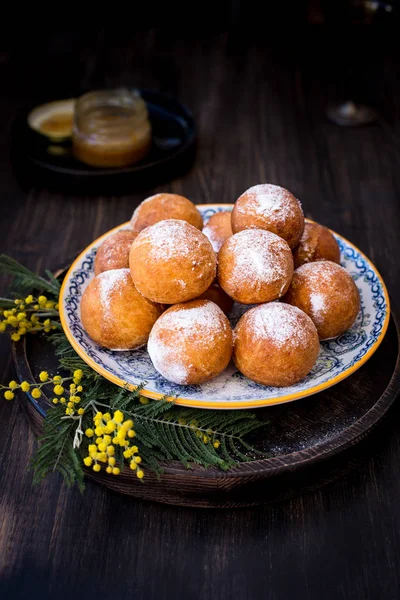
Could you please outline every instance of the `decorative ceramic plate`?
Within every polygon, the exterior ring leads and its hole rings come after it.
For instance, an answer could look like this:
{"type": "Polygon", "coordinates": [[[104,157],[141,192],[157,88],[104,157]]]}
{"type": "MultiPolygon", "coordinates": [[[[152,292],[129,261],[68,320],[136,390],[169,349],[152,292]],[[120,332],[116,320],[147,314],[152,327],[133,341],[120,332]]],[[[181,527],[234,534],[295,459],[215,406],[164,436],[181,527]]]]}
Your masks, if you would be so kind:
{"type": "MultiPolygon", "coordinates": [[[[60,296],[60,311],[62,326],[71,344],[84,361],[103,376],[118,385],[134,387],[142,382],[146,382],[142,395],[157,399],[167,396],[173,398],[176,404],[204,408],[227,409],[269,406],[296,400],[319,392],[339,382],[350,375],[364,364],[378,348],[387,330],[390,314],[389,300],[385,284],[374,266],[363,253],[347,240],[333,232],[341,250],[341,264],[355,281],[361,296],[361,310],[353,327],[341,336],[321,343],[321,350],[317,361],[309,375],[299,383],[290,387],[280,388],[259,385],[240,374],[232,364],[218,377],[202,385],[184,386],[169,382],[155,370],[145,348],[127,352],[113,351],[102,348],[89,338],[82,326],[80,315],[80,300],[85,289],[94,276],[94,260],[97,248],[111,233],[129,227],[128,222],[105,234],[87,247],[72,264],[64,280],[60,296]]],[[[205,222],[216,212],[232,210],[232,205],[226,204],[198,205],[205,222]]],[[[249,307],[235,304],[232,311],[231,322],[234,327],[240,317],[249,307]]]]}

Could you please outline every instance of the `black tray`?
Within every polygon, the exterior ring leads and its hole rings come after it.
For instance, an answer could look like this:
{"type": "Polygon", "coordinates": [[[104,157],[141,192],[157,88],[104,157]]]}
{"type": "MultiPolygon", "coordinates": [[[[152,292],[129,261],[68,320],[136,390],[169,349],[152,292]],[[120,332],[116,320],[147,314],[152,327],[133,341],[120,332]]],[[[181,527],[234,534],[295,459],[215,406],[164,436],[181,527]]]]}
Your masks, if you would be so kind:
{"type": "MultiPolygon", "coordinates": [[[[30,111],[41,102],[37,101],[23,110],[14,121],[11,133],[12,158],[16,169],[17,177],[24,180],[28,178],[48,187],[86,193],[120,193],[138,188],[154,187],[158,183],[169,180],[186,171],[193,163],[196,137],[194,120],[190,110],[175,98],[155,91],[139,90],[148,107],[153,136],[151,150],[143,160],[131,166],[122,168],[100,168],[90,167],[76,160],[70,152],[63,155],[56,155],[49,152],[50,141],[45,137],[33,131],[27,124],[27,117],[30,111]]],[[[50,102],[54,99],[45,99],[50,102]]]]}

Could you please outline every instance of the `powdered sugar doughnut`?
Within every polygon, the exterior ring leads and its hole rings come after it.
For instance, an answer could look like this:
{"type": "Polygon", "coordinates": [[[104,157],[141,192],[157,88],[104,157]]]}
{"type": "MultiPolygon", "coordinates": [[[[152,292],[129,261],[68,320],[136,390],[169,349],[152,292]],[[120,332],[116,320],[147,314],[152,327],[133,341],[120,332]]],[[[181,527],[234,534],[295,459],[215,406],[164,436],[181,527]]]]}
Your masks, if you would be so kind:
{"type": "Polygon", "coordinates": [[[168,380],[178,384],[199,384],[211,379],[223,371],[228,364],[232,353],[232,332],[228,319],[217,305],[207,300],[195,300],[182,304],[178,304],[168,309],[156,322],[151,332],[148,343],[148,351],[154,367],[168,380]]]}
{"type": "Polygon", "coordinates": [[[255,229],[248,229],[235,234],[226,240],[221,249],[218,256],[218,278],[220,286],[235,300],[244,304],[254,304],[272,301],[282,296],[288,290],[293,273],[293,259],[291,251],[287,243],[280,237],[268,231],[255,229]]]}
{"type": "Polygon", "coordinates": [[[168,219],[155,224],[142,231],[134,241],[131,247],[129,262],[133,281],[138,290],[146,297],[153,301],[168,304],[173,304],[186,301],[198,297],[210,286],[215,277],[216,271],[216,257],[210,242],[199,230],[184,221],[172,219],[168,219]]]}
{"type": "Polygon", "coordinates": [[[97,275],[104,271],[114,269],[129,268],[129,253],[132,242],[136,238],[138,234],[129,229],[126,230],[121,230],[109,236],[99,247],[96,254],[94,265],[94,272],[97,275]]]}
{"type": "Polygon", "coordinates": [[[203,220],[201,215],[194,204],[186,198],[176,194],[164,193],[160,193],[146,199],[137,207],[132,216],[131,221],[131,225],[134,231],[139,232],[149,226],[166,219],[177,219],[186,221],[201,231],[203,224],[203,220]]]}
{"type": "Polygon", "coordinates": [[[261,305],[251,309],[242,316],[237,325],[234,334],[234,346],[233,359],[239,371],[250,379],[260,384],[280,387],[292,385],[301,380],[309,373],[316,361],[320,349],[317,331],[311,319],[303,312],[295,307],[280,302],[261,305]]]}
{"type": "Polygon", "coordinates": [[[215,252],[218,253],[225,240],[233,234],[231,223],[231,213],[224,211],[212,215],[203,229],[203,233],[207,236],[211,243],[215,252]]]}
{"type": "Polygon", "coordinates": [[[91,338],[100,345],[113,350],[130,350],[141,346],[146,343],[152,327],[164,308],[144,298],[136,289],[132,281],[129,269],[122,269],[105,271],[97,276],[89,283],[82,296],[80,307],[83,327],[91,338]]]}
{"type": "Polygon", "coordinates": [[[240,196],[234,206],[232,213],[232,228],[234,233],[250,228],[258,228],[270,231],[285,239],[291,248],[297,247],[304,228],[304,217],[300,203],[287,189],[271,184],[260,184],[250,188],[240,196]]]}
{"type": "Polygon", "coordinates": [[[334,237],[329,229],[317,223],[306,222],[302,236],[298,245],[293,251],[294,262],[295,268],[307,263],[319,260],[327,260],[340,264],[340,249],[334,237]]]}
{"type": "Polygon", "coordinates": [[[351,327],[355,320],[360,309],[360,299],[358,290],[350,275],[340,266],[330,261],[319,261],[305,264],[298,268],[294,273],[291,285],[283,301],[296,306],[309,315],[316,327],[321,340],[328,339],[339,335],[351,327]]]}

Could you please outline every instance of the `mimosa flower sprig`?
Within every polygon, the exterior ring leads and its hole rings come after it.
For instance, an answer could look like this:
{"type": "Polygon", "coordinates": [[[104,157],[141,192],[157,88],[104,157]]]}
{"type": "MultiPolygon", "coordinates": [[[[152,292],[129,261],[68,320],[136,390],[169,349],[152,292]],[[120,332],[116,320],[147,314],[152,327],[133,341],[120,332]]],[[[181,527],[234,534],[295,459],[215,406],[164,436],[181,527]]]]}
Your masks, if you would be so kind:
{"type": "Polygon", "coordinates": [[[53,404],[62,404],[66,405],[65,411],[66,415],[74,415],[77,409],[78,414],[83,414],[83,409],[76,408],[82,399],[76,394],[84,391],[80,384],[83,374],[82,370],[78,369],[69,377],[62,377],[60,374],[50,378],[47,371],[42,371],[39,375],[39,382],[32,386],[29,382],[24,381],[19,384],[14,379],[6,386],[0,384],[0,391],[3,391],[4,399],[9,400],[14,398],[16,389],[26,393],[30,393],[34,399],[39,399],[42,395],[41,388],[51,385],[52,391],[55,396],[52,400],[53,404]],[[64,386],[69,382],[69,389],[68,400],[63,396],[66,390],[64,386]]]}
{"type": "MultiPolygon", "coordinates": [[[[14,300],[14,307],[6,309],[0,309],[0,317],[4,317],[0,322],[0,332],[4,332],[9,331],[12,340],[16,342],[24,335],[29,332],[43,331],[47,333],[60,327],[59,318],[58,305],[55,301],[49,300],[46,296],[41,295],[36,299],[32,294],[23,299],[18,298],[14,300]]],[[[6,299],[0,299],[0,306],[2,301],[6,299]]]]}
{"type": "Polygon", "coordinates": [[[10,381],[8,385],[0,385],[0,391],[6,400],[12,400],[18,392],[26,393],[36,400],[44,396],[50,400],[36,454],[32,464],[36,483],[54,471],[60,472],[68,486],[76,483],[83,491],[85,469],[117,476],[126,468],[134,472],[138,480],[143,480],[147,467],[160,475],[169,461],[179,461],[189,469],[194,464],[228,470],[244,462],[267,456],[247,441],[247,435],[268,424],[249,411],[217,411],[176,407],[170,400],[150,400],[140,395],[145,383],[133,391],[114,385],[91,369],[74,351],[61,329],[58,310],[59,281],[47,270],[47,280],[35,274],[7,256],[0,256],[0,270],[14,276],[11,298],[0,298],[1,311],[0,332],[9,333],[15,343],[27,334],[50,335],[59,363],[58,374],[50,375],[46,370],[39,373],[38,382],[10,381]]]}
{"type": "Polygon", "coordinates": [[[46,271],[47,279],[34,273],[10,257],[0,254],[0,271],[13,276],[13,282],[10,292],[10,298],[0,298],[0,333],[8,332],[15,343],[28,332],[44,331],[46,334],[55,329],[61,328],[58,309],[58,297],[60,289],[60,282],[54,277],[50,271],[46,271]]]}

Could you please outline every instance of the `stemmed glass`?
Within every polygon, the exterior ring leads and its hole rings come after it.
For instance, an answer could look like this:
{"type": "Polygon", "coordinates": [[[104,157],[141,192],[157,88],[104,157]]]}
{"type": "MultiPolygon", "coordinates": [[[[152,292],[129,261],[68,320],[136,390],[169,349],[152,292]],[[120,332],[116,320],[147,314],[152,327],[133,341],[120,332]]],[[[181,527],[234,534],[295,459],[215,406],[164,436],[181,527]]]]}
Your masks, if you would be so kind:
{"type": "MultiPolygon", "coordinates": [[[[331,121],[340,126],[357,126],[374,122],[378,119],[378,114],[371,106],[358,102],[353,99],[353,83],[357,70],[361,68],[365,61],[353,41],[353,47],[351,47],[352,40],[349,40],[348,49],[347,63],[343,73],[343,94],[346,99],[338,102],[332,102],[327,105],[326,110],[326,115],[331,121]]],[[[351,3],[350,11],[358,24],[371,24],[384,19],[393,12],[393,0],[387,1],[365,0],[353,0],[351,3]]]]}

